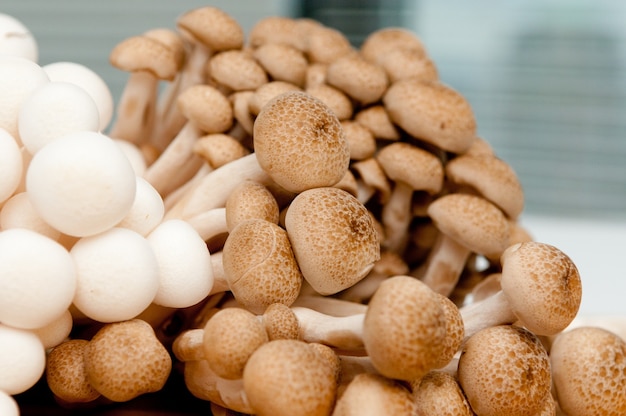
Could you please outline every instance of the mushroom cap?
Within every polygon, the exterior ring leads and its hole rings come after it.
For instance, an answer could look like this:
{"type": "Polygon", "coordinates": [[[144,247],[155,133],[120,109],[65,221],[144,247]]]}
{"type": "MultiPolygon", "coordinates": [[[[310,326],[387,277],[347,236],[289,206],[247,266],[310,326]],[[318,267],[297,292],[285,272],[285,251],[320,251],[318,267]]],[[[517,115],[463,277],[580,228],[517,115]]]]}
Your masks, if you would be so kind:
{"type": "Polygon", "coordinates": [[[22,393],[34,386],[44,373],[46,360],[45,354],[45,350],[39,337],[31,331],[12,327],[4,324],[0,324],[0,375],[0,391],[4,392],[11,395],[22,393]]]}
{"type": "Polygon", "coordinates": [[[291,308],[281,303],[275,303],[268,306],[262,316],[262,321],[269,340],[282,339],[299,339],[300,335],[300,327],[299,322],[295,314],[291,308]]]}
{"type": "Polygon", "coordinates": [[[274,44],[285,44],[295,46],[298,44],[297,33],[297,20],[290,17],[282,16],[268,16],[260,19],[253,25],[248,35],[248,43],[253,49],[269,43],[274,44]]]}
{"type": "Polygon", "coordinates": [[[440,197],[431,202],[427,210],[428,214],[440,231],[467,248],[471,251],[491,257],[498,256],[506,249],[509,241],[510,228],[509,223],[501,210],[484,198],[473,195],[460,193],[452,193],[440,197]]]}
{"type": "Polygon", "coordinates": [[[107,324],[98,331],[89,342],[85,349],[84,357],[87,376],[90,383],[99,393],[110,400],[117,402],[124,402],[146,393],[156,392],[162,389],[170,374],[172,366],[172,361],[169,353],[157,338],[152,327],[145,321],[135,319],[121,322],[107,324]]]}
{"type": "Polygon", "coordinates": [[[303,276],[315,291],[323,295],[336,293],[353,285],[367,275],[380,256],[380,246],[379,237],[370,214],[365,206],[349,193],[340,189],[327,187],[310,189],[299,194],[291,203],[285,215],[285,225],[294,253],[303,276]]]}
{"type": "Polygon", "coordinates": [[[60,241],[61,233],[44,221],[34,209],[26,192],[20,192],[15,194],[10,198],[4,202],[0,211],[0,229],[7,230],[13,228],[25,228],[34,231],[55,241],[60,241]]]}
{"type": "Polygon", "coordinates": [[[551,390],[551,379],[549,357],[538,337],[524,328],[508,325],[501,325],[483,329],[469,338],[463,346],[458,366],[458,376],[459,382],[474,412],[481,415],[534,415],[542,408],[543,400],[551,390]]]}
{"type": "Polygon", "coordinates": [[[433,60],[419,51],[412,49],[401,49],[393,49],[383,54],[380,60],[379,64],[385,71],[391,83],[404,79],[415,78],[430,81],[437,81],[439,78],[438,70],[433,60]]]}
{"type": "Polygon", "coordinates": [[[555,393],[561,409],[569,415],[574,416],[594,414],[613,415],[621,415],[626,413],[626,343],[614,333],[598,327],[579,327],[559,334],[552,344],[550,351],[550,360],[555,393]]]}
{"type": "Polygon", "coordinates": [[[363,339],[366,350],[375,368],[383,375],[390,378],[409,381],[420,378],[433,369],[439,364],[446,336],[446,317],[441,302],[435,293],[423,283],[414,277],[403,275],[391,276],[383,281],[369,302],[364,322],[363,339]]]}
{"type": "Polygon", "coordinates": [[[385,55],[390,52],[399,49],[405,49],[413,51],[420,55],[425,55],[426,51],[423,43],[417,35],[406,28],[394,27],[385,27],[377,30],[369,34],[364,40],[359,50],[364,59],[370,62],[378,64],[385,60],[385,55]]]}
{"type": "Polygon", "coordinates": [[[0,390],[0,414],[7,416],[20,416],[20,411],[17,401],[8,393],[0,390]]]}
{"type": "Polygon", "coordinates": [[[177,99],[177,104],[179,109],[186,118],[197,125],[204,133],[221,133],[227,130],[232,126],[233,120],[233,111],[230,102],[226,96],[216,88],[209,85],[199,84],[190,87],[181,92],[177,99]]]}
{"type": "Polygon", "coordinates": [[[400,134],[397,127],[392,122],[387,111],[383,105],[373,105],[362,109],[355,114],[354,120],[366,127],[371,131],[375,138],[389,140],[400,140],[400,134]]]}
{"type": "Polygon", "coordinates": [[[39,50],[37,41],[33,35],[21,21],[14,17],[4,13],[0,13],[0,39],[3,39],[0,43],[0,57],[7,56],[15,56],[27,59],[37,63],[39,56],[39,50]]]}
{"type": "Polygon", "coordinates": [[[435,368],[443,368],[451,362],[453,358],[460,348],[465,336],[464,322],[459,309],[453,301],[446,296],[437,293],[437,297],[439,298],[446,321],[446,334],[443,345],[443,350],[440,356],[440,360],[435,366],[435,368]]]}
{"type": "Polygon", "coordinates": [[[308,66],[308,62],[302,51],[293,46],[287,44],[273,43],[267,43],[260,46],[253,51],[253,56],[265,70],[272,79],[288,82],[303,87],[308,66]]]}
{"type": "Polygon", "coordinates": [[[234,229],[237,225],[245,220],[259,218],[277,224],[279,220],[279,207],[275,197],[265,186],[257,182],[249,181],[244,181],[233,189],[226,201],[226,220],[229,230],[234,229]]]}
{"type": "Polygon", "coordinates": [[[144,178],[136,176],[136,188],[135,199],[128,213],[124,218],[117,226],[133,230],[144,236],[148,235],[163,219],[165,210],[163,199],[155,188],[144,178]]]}
{"type": "Polygon", "coordinates": [[[259,416],[278,416],[323,415],[331,413],[336,398],[336,369],[329,365],[327,358],[314,347],[302,341],[294,340],[274,340],[264,344],[257,349],[249,359],[243,373],[243,385],[251,406],[259,416]]]}
{"type": "Polygon", "coordinates": [[[431,194],[436,194],[440,192],[443,187],[444,177],[444,168],[439,158],[430,152],[405,142],[395,142],[382,148],[375,156],[386,175],[393,181],[405,183],[413,190],[425,191],[431,194]]]}
{"type": "Polygon", "coordinates": [[[240,379],[243,375],[244,368],[248,360],[254,351],[269,340],[263,324],[254,314],[242,308],[234,307],[219,310],[208,320],[204,327],[203,343],[204,357],[207,361],[212,371],[220,377],[228,379],[240,379]]]}
{"type": "Polygon", "coordinates": [[[118,224],[128,213],[135,199],[136,185],[135,173],[128,159],[118,145],[107,136],[94,132],[75,132],[56,139],[38,151],[31,160],[26,175],[26,190],[35,209],[44,220],[63,233],[78,237],[97,234],[118,224]]]}
{"type": "Polygon", "coordinates": [[[383,68],[367,61],[357,54],[348,54],[337,59],[328,65],[326,76],[326,82],[344,92],[349,96],[364,106],[378,101],[386,91],[389,82],[386,73],[383,68]]]}
{"type": "Polygon", "coordinates": [[[339,121],[331,109],[320,100],[304,92],[293,91],[282,94],[268,102],[261,110],[254,123],[254,142],[255,152],[260,166],[276,183],[289,191],[300,192],[306,189],[333,185],[341,180],[348,168],[349,162],[349,151],[347,142],[339,121]]]}
{"type": "Polygon", "coordinates": [[[299,269],[286,231],[276,224],[259,218],[243,221],[230,231],[223,248],[223,268],[229,287],[238,303],[252,312],[261,313],[272,303],[282,303],[290,306],[298,296],[302,282],[302,275],[299,269]]]}
{"type": "Polygon", "coordinates": [[[338,400],[332,415],[335,416],[390,415],[405,416],[411,416],[416,414],[416,403],[414,402],[408,389],[395,380],[390,379],[377,374],[361,373],[355,376],[349,383],[338,400]]]}
{"type": "Polygon", "coordinates": [[[176,23],[179,30],[186,36],[196,40],[207,46],[210,50],[214,52],[241,48],[244,43],[244,33],[242,28],[236,20],[231,15],[216,7],[207,6],[196,8],[185,13],[178,18],[176,23]]]}
{"type": "Polygon", "coordinates": [[[268,77],[263,67],[255,60],[251,54],[246,51],[240,50],[230,50],[216,53],[207,63],[207,73],[210,79],[219,85],[224,86],[233,91],[255,90],[264,84],[268,82],[268,77]]]}
{"type": "Polygon", "coordinates": [[[46,350],[55,347],[65,341],[70,334],[73,327],[73,318],[69,308],[53,321],[46,325],[32,330],[40,339],[46,350]]]}
{"type": "Polygon", "coordinates": [[[513,312],[522,321],[524,326],[538,335],[553,335],[565,329],[577,315],[582,297],[582,290],[581,279],[576,266],[568,256],[556,247],[544,243],[532,241],[513,245],[507,248],[501,256],[502,274],[500,283],[503,291],[513,312]]]}
{"type": "Polygon", "coordinates": [[[115,322],[134,318],[151,304],[159,288],[159,268],[155,254],[146,238],[131,230],[123,228],[113,228],[99,234],[79,239],[70,250],[78,275],[76,291],[73,303],[83,314],[99,322],[115,322]]]}
{"type": "Polygon", "coordinates": [[[172,29],[159,27],[151,29],[143,33],[143,36],[156,40],[168,47],[172,51],[177,66],[179,70],[183,67],[186,57],[186,46],[181,35],[172,29]]]}
{"type": "Polygon", "coordinates": [[[178,64],[173,52],[168,46],[157,40],[146,36],[141,35],[127,38],[118,43],[110,52],[109,58],[110,64],[121,70],[129,72],[147,72],[156,78],[172,81],[178,72],[178,64]]]}
{"type": "Polygon", "coordinates": [[[46,367],[46,380],[49,388],[56,397],[68,403],[76,403],[89,402],[95,400],[100,397],[100,393],[92,387],[88,380],[87,374],[85,370],[84,359],[84,353],[89,343],[89,340],[79,339],[70,339],[53,348],[47,356],[46,367]]]}
{"type": "Polygon", "coordinates": [[[341,122],[350,150],[350,160],[362,160],[373,157],[377,150],[377,145],[375,137],[369,129],[356,121],[352,120],[345,120],[341,122]]]}
{"type": "Polygon", "coordinates": [[[352,117],[353,109],[353,105],[351,99],[342,91],[336,88],[326,84],[315,85],[317,86],[308,87],[305,92],[323,101],[335,114],[340,121],[347,120],[352,117]]]}
{"type": "Polygon", "coordinates": [[[284,93],[291,91],[301,91],[300,87],[294,84],[283,81],[271,81],[261,86],[249,97],[248,108],[251,114],[258,115],[263,107],[274,98],[284,93]]]}
{"type": "Polygon", "coordinates": [[[42,67],[48,76],[51,82],[65,82],[72,83],[80,87],[90,95],[96,104],[99,112],[99,130],[104,131],[109,124],[112,118],[114,109],[114,100],[108,85],[100,75],[88,67],[78,63],[61,61],[51,63],[42,67]]]}
{"type": "Polygon", "coordinates": [[[98,132],[100,125],[98,107],[89,93],[80,87],[72,83],[51,81],[34,91],[27,100],[23,103],[18,116],[18,127],[21,141],[30,153],[34,154],[48,143],[62,136],[79,131],[87,131],[98,132]]]}
{"type": "Polygon", "coordinates": [[[71,305],[77,285],[77,273],[72,259],[65,248],[55,241],[28,229],[14,228],[0,232],[0,288],[0,322],[19,328],[33,329],[45,326],[61,316],[71,305]]]}
{"type": "Polygon", "coordinates": [[[177,219],[171,219],[162,222],[147,236],[147,240],[155,254],[158,267],[159,286],[153,301],[155,304],[175,308],[185,308],[196,304],[208,296],[213,286],[214,279],[210,256],[205,242],[188,222],[177,219]]]}
{"type": "Polygon", "coordinates": [[[250,153],[248,149],[242,145],[242,143],[230,135],[221,133],[214,133],[205,135],[197,139],[194,145],[193,151],[207,161],[211,168],[216,169],[232,161],[247,155],[250,153]]]}
{"type": "Polygon", "coordinates": [[[469,155],[463,154],[449,161],[445,166],[446,175],[454,184],[470,186],[499,207],[512,219],[516,219],[523,211],[524,203],[524,195],[521,184],[511,165],[493,155],[469,155]]]}
{"type": "Polygon", "coordinates": [[[434,370],[425,375],[424,377],[418,380],[412,381],[412,394],[418,409],[417,415],[431,415],[435,414],[443,416],[475,416],[460,386],[454,376],[444,371],[438,371],[434,370]]]}
{"type": "Polygon", "coordinates": [[[19,146],[15,139],[7,130],[0,128],[0,204],[9,199],[18,188],[22,179],[24,167],[24,160],[19,146]]]}
{"type": "Polygon", "coordinates": [[[355,54],[355,51],[347,37],[340,31],[334,28],[321,25],[318,26],[310,25],[307,32],[306,41],[304,47],[305,52],[310,63],[318,63],[329,64],[342,57],[348,55],[355,54]]]}
{"type": "Polygon", "coordinates": [[[383,98],[383,102],[393,122],[415,138],[428,142],[446,151],[454,153],[463,153],[470,147],[476,135],[476,123],[472,109],[468,101],[458,92],[442,83],[409,78],[398,81],[390,85],[383,98]]]}

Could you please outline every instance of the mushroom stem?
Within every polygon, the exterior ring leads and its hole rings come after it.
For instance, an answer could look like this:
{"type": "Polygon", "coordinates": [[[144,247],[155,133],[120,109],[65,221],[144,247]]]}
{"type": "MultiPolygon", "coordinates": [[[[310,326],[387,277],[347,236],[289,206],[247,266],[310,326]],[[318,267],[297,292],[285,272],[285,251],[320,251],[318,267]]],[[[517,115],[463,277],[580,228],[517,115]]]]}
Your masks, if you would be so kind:
{"type": "Polygon", "coordinates": [[[340,317],[332,316],[304,307],[292,307],[292,310],[295,314],[300,324],[301,332],[301,339],[307,342],[312,342],[324,344],[340,350],[350,351],[353,354],[364,353],[363,334],[363,328],[365,313],[360,313],[352,315],[340,317]]]}
{"type": "Polygon", "coordinates": [[[403,252],[408,239],[408,235],[407,231],[412,218],[411,211],[411,201],[413,193],[413,189],[407,184],[401,181],[397,181],[390,195],[389,201],[383,206],[382,215],[382,220],[385,230],[385,238],[383,245],[389,250],[399,253],[403,252]]]}
{"type": "Polygon", "coordinates": [[[512,310],[509,304],[507,297],[504,292],[501,290],[493,295],[479,302],[464,306],[460,310],[465,327],[465,340],[482,329],[503,324],[512,324],[519,319],[512,310]]]}
{"type": "Polygon", "coordinates": [[[465,265],[471,253],[469,249],[450,237],[443,233],[439,233],[438,237],[425,262],[415,272],[420,279],[434,291],[448,297],[454,289],[457,283],[465,265]]]}
{"type": "Polygon", "coordinates": [[[139,71],[135,72],[131,72],[118,103],[117,116],[117,120],[111,128],[109,135],[112,137],[127,140],[133,143],[138,143],[145,142],[150,137],[153,124],[157,92],[158,78],[149,72],[145,71],[139,71]],[[141,112],[136,110],[141,108],[141,112]]]}
{"type": "Polygon", "coordinates": [[[186,182],[170,192],[164,199],[165,209],[168,210],[180,200],[185,193],[197,185],[201,181],[204,176],[214,169],[207,163],[203,163],[192,178],[191,178],[186,182]]]}
{"type": "Polygon", "coordinates": [[[215,208],[199,214],[187,220],[188,223],[193,226],[203,240],[207,241],[221,234],[227,233],[228,229],[226,221],[226,208],[215,208]]]}

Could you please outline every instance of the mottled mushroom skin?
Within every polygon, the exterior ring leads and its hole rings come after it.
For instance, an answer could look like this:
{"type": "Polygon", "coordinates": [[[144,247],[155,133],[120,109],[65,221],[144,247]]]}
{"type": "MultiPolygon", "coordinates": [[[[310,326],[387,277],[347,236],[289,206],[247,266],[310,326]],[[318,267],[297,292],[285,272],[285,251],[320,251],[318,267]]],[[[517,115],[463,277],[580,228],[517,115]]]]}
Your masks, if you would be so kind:
{"type": "Polygon", "coordinates": [[[254,146],[259,164],[277,184],[289,191],[297,192],[316,187],[332,186],[341,180],[347,171],[349,163],[349,149],[340,122],[332,110],[320,100],[306,93],[299,91],[293,91],[279,95],[263,106],[254,123],[254,146]]]}
{"type": "Polygon", "coordinates": [[[91,385],[88,380],[84,365],[84,351],[89,341],[81,339],[72,339],[60,344],[50,351],[47,357],[46,366],[46,380],[50,389],[56,397],[69,403],[88,402],[96,399],[101,395],[91,385]]]}
{"type": "Polygon", "coordinates": [[[431,371],[422,378],[411,383],[412,387],[412,395],[417,406],[417,416],[428,416],[432,415],[447,416],[473,416],[474,414],[460,386],[454,376],[444,371],[431,371]]]}

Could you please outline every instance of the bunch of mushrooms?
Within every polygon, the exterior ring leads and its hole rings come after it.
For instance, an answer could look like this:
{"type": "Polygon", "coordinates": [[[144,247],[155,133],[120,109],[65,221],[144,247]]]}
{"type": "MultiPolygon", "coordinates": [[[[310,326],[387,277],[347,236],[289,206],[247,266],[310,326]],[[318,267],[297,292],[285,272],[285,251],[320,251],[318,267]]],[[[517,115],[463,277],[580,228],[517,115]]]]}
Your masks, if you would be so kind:
{"type": "Polygon", "coordinates": [[[174,370],[181,373],[187,390],[217,414],[294,415],[434,414],[467,415],[618,415],[626,413],[625,342],[619,332],[589,324],[573,330],[582,294],[581,279],[574,262],[558,248],[535,240],[518,221],[524,205],[523,189],[515,173],[477,133],[473,110],[463,96],[442,81],[420,38],[404,28],[384,28],[370,34],[358,49],[340,32],[313,20],[274,16],[260,20],[246,35],[234,18],[215,6],[192,9],[175,19],[175,29],[157,28],[124,40],[111,49],[110,63],[129,74],[120,102],[114,104],[105,82],[87,67],[68,61],[39,66],[36,42],[19,20],[0,15],[0,257],[0,412],[12,416],[20,413],[14,397],[44,380],[60,406],[93,408],[132,400],[145,393],[158,394],[174,370]]]}

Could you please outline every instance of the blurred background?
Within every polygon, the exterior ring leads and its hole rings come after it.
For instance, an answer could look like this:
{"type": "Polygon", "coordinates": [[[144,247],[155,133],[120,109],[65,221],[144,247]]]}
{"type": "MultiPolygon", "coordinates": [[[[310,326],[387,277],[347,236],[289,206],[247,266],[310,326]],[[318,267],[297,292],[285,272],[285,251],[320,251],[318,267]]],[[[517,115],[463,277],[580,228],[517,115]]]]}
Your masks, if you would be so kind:
{"type": "Polygon", "coordinates": [[[238,20],[246,32],[262,17],[276,15],[313,18],[342,31],[357,47],[370,32],[382,27],[401,26],[412,30],[420,36],[438,67],[441,79],[464,95],[473,107],[478,124],[478,134],[489,142],[499,156],[514,167],[525,189],[526,206],[522,220],[536,240],[556,245],[572,257],[582,273],[584,294],[581,314],[626,314],[626,303],[621,300],[626,290],[626,274],[621,263],[626,247],[626,25],[626,2],[619,0],[484,0],[352,1],[310,0],[226,1],[110,0],[106,2],[67,0],[2,0],[0,11],[18,18],[32,31],[39,45],[39,63],[43,65],[58,61],[73,61],[89,66],[107,81],[117,102],[128,74],[110,67],[108,53],[121,40],[156,27],[174,27],[177,16],[192,8],[208,5],[220,7],[238,20]]]}

